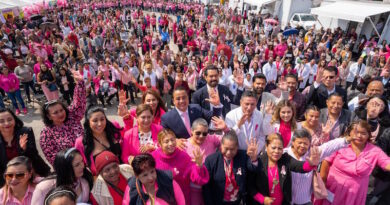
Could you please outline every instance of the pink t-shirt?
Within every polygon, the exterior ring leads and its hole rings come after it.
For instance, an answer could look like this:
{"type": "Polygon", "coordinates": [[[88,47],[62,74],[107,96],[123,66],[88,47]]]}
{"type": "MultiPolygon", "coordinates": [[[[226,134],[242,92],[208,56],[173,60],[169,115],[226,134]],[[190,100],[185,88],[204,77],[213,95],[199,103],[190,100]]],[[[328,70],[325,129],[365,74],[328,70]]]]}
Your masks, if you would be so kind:
{"type": "MultiPolygon", "coordinates": [[[[204,151],[204,156],[203,161],[204,163],[205,158],[211,154],[215,153],[216,149],[219,148],[222,137],[223,136],[217,135],[207,135],[207,136],[204,142],[199,147],[201,151],[204,151]]],[[[193,153],[197,148],[197,146],[192,144],[190,139],[188,139],[186,143],[187,149],[185,150],[188,155],[192,158],[194,158],[193,153]]]]}

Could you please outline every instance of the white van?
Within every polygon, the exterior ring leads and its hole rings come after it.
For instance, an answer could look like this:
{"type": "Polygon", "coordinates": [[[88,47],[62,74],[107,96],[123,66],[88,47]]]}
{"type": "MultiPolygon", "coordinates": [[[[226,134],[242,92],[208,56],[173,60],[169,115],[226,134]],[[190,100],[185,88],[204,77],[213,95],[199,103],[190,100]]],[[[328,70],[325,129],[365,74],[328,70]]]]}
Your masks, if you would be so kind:
{"type": "Polygon", "coordinates": [[[291,26],[295,28],[299,26],[304,27],[305,30],[309,29],[314,26],[312,25],[317,25],[318,23],[317,19],[316,18],[313,14],[303,13],[296,13],[291,17],[290,22],[291,26]]]}

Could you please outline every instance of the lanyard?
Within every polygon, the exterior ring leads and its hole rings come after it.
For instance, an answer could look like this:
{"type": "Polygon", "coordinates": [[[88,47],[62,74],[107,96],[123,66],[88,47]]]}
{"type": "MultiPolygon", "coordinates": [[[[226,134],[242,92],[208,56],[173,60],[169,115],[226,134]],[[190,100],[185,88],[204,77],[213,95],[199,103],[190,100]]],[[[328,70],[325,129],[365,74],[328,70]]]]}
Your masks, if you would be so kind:
{"type": "Polygon", "coordinates": [[[247,139],[250,140],[252,136],[250,135],[252,135],[254,126],[253,125],[253,117],[252,115],[250,123],[249,123],[246,121],[244,125],[244,134],[247,139]],[[250,132],[248,133],[247,131],[249,130],[250,132]]]}

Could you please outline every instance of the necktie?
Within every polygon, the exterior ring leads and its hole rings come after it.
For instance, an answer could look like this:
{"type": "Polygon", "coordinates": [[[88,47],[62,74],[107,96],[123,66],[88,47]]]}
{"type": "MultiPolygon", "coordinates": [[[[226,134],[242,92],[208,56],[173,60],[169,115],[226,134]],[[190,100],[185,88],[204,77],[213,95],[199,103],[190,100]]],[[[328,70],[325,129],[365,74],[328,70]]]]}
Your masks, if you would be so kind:
{"type": "Polygon", "coordinates": [[[191,134],[191,125],[188,113],[184,112],[182,114],[182,118],[183,116],[185,126],[189,134],[191,134]]]}

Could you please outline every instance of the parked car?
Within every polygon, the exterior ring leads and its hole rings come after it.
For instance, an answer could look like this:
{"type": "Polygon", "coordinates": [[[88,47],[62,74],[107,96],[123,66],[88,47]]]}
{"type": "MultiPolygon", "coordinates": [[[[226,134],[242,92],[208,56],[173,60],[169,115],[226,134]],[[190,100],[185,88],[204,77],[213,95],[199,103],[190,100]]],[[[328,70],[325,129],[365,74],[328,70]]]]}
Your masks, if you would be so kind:
{"type": "Polygon", "coordinates": [[[298,27],[302,27],[305,29],[309,29],[318,23],[318,22],[315,16],[311,14],[303,13],[296,13],[291,17],[290,22],[291,26],[295,28],[298,27]]]}

